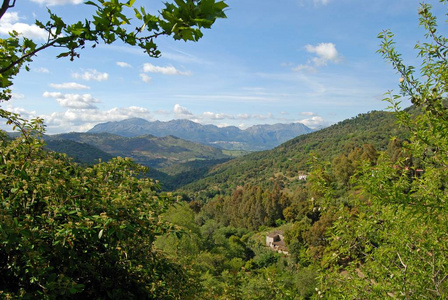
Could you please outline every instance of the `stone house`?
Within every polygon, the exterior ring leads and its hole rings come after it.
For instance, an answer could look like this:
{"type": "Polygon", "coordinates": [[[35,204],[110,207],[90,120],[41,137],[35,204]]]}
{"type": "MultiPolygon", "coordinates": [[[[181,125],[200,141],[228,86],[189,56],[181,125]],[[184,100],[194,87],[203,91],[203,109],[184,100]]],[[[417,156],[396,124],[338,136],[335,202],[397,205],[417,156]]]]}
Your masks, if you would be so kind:
{"type": "Polygon", "coordinates": [[[283,231],[276,231],[271,233],[266,236],[266,245],[274,251],[285,254],[289,254],[288,250],[285,244],[284,239],[283,231]]]}

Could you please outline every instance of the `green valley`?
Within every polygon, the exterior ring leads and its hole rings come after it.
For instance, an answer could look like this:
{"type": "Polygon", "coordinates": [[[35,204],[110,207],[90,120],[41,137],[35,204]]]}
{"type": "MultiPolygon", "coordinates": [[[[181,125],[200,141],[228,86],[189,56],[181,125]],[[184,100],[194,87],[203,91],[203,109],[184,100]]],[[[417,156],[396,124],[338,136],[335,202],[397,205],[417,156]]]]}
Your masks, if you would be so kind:
{"type": "MultiPolygon", "coordinates": [[[[242,121],[271,119],[271,114],[229,114],[207,111],[198,114],[176,103],[172,110],[151,111],[151,115],[182,116],[188,119],[164,122],[116,116],[117,109],[111,109],[98,120],[123,120],[97,124],[90,132],[76,132],[48,135],[44,119],[21,117],[12,106],[0,107],[0,115],[16,132],[0,131],[0,299],[261,299],[272,300],[339,299],[448,299],[448,38],[442,34],[432,5],[422,3],[418,12],[420,24],[425,32],[424,41],[416,44],[418,67],[406,65],[395,44],[396,39],[390,30],[381,31],[378,53],[398,74],[399,92],[386,92],[384,101],[390,105],[387,111],[372,110],[315,131],[300,123],[251,126],[244,130],[231,126],[202,125],[190,120],[203,119],[242,121]]],[[[0,103],[21,97],[11,87],[21,69],[27,70],[38,52],[53,47],[60,51],[57,58],[77,59],[85,44],[111,44],[118,40],[127,45],[137,47],[154,59],[162,55],[156,44],[161,36],[171,36],[174,40],[195,41],[219,18],[225,18],[228,11],[226,2],[211,0],[177,0],[165,3],[156,16],[129,2],[89,1],[85,4],[95,11],[92,19],[69,24],[50,10],[48,23],[36,21],[35,28],[45,31],[46,38],[41,45],[15,31],[0,40],[0,103]]],[[[136,101],[142,98],[158,103],[156,83],[162,84],[161,76],[181,76],[176,82],[186,90],[172,90],[174,100],[194,98],[196,108],[203,98],[224,99],[224,106],[250,101],[252,110],[269,102],[286,106],[277,119],[286,120],[289,113],[284,97],[299,98],[289,88],[274,97],[263,88],[250,84],[233,88],[225,95],[209,95],[214,88],[185,68],[177,69],[171,65],[162,67],[146,63],[137,67],[123,61],[116,61],[115,67],[121,71],[115,82],[124,82],[124,70],[137,70],[140,81],[132,86],[136,89],[145,84],[145,93],[136,93],[136,101]],[[198,80],[203,90],[186,94],[198,80]]],[[[304,64],[282,63],[281,67],[295,67],[287,76],[254,72],[258,81],[266,77],[280,86],[280,77],[291,85],[303,79],[308,85],[302,95],[313,96],[326,92],[328,78],[318,69],[331,64],[346,64],[332,42],[315,45],[308,44],[302,49],[312,55],[304,64]]],[[[42,97],[51,98],[68,111],[47,116],[61,126],[77,119],[75,111],[84,111],[83,119],[96,118],[101,101],[88,94],[67,94],[45,91],[42,97]]],[[[173,49],[167,56],[185,64],[191,61],[207,69],[214,64],[208,56],[196,57],[173,49]]],[[[72,78],[95,81],[92,87],[102,85],[110,75],[89,69],[82,74],[73,72],[72,78]]],[[[278,20],[261,18],[238,24],[238,30],[256,24],[258,30],[264,26],[274,26],[278,20]]],[[[7,22],[20,17],[5,12],[15,6],[15,1],[4,0],[0,12],[0,21],[7,22]]],[[[49,85],[53,88],[87,90],[91,87],[74,81],[49,85]]],[[[321,124],[322,118],[312,111],[300,111],[306,124],[321,124]]],[[[149,110],[133,106],[122,110],[124,116],[150,114],[149,110]]],[[[358,91],[365,88],[360,81],[350,82],[354,89],[344,95],[365,95],[358,91]]],[[[102,50],[130,53],[120,45],[102,50]]],[[[328,1],[313,1],[313,9],[324,8],[328,1]]],[[[332,92],[340,99],[344,87],[333,87],[332,92]]],[[[251,58],[259,59],[254,47],[250,47],[251,58]]],[[[348,68],[364,69],[364,62],[348,68]]],[[[448,1],[441,0],[439,5],[446,9],[448,1]]]]}

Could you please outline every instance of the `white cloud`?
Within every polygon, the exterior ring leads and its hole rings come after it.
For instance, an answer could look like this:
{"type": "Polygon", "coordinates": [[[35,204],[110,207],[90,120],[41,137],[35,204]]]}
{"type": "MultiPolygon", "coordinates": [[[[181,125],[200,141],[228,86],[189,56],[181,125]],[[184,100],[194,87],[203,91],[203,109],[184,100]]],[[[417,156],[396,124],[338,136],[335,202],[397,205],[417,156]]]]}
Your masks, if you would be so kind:
{"type": "Polygon", "coordinates": [[[250,118],[250,115],[246,113],[247,114],[239,114],[237,115],[237,119],[246,120],[250,118]]]}
{"type": "Polygon", "coordinates": [[[317,69],[314,67],[308,64],[309,65],[299,65],[291,70],[295,71],[299,71],[298,72],[302,71],[306,71],[310,73],[314,73],[317,72],[317,69]]]}
{"type": "Polygon", "coordinates": [[[101,73],[94,69],[86,71],[83,73],[72,73],[72,77],[76,79],[80,79],[88,81],[93,81],[91,80],[98,81],[104,81],[108,80],[109,76],[108,73],[101,73]]]}
{"type": "Polygon", "coordinates": [[[316,46],[308,45],[305,46],[305,48],[309,53],[313,53],[317,55],[318,56],[312,59],[312,60],[316,66],[323,66],[327,65],[328,62],[338,63],[341,59],[341,58],[336,48],[335,44],[331,43],[321,43],[316,46]]]}
{"type": "Polygon", "coordinates": [[[44,92],[43,96],[49,98],[55,98],[61,107],[72,109],[94,110],[98,107],[93,103],[99,103],[100,101],[94,98],[89,94],[65,94],[54,92],[55,93],[48,92],[44,92]]]}
{"type": "Polygon", "coordinates": [[[178,104],[175,104],[173,110],[173,112],[177,115],[192,115],[194,114],[187,109],[188,108],[183,107],[178,104]]]}
{"type": "Polygon", "coordinates": [[[313,0],[314,4],[317,5],[326,5],[331,1],[329,0],[313,0]]]}
{"type": "Polygon", "coordinates": [[[28,24],[19,22],[20,18],[17,12],[6,12],[0,20],[0,35],[8,35],[10,32],[15,31],[26,37],[36,39],[44,40],[48,38],[48,33],[34,24],[28,24]]]}
{"type": "Polygon", "coordinates": [[[59,104],[63,107],[75,109],[97,109],[96,105],[92,104],[94,103],[98,103],[99,101],[91,96],[90,94],[82,94],[84,95],[76,94],[66,94],[64,98],[58,98],[57,100],[59,104]]]}
{"type": "Polygon", "coordinates": [[[8,110],[9,111],[13,113],[20,114],[21,117],[28,120],[36,117],[36,111],[27,111],[26,109],[18,107],[9,107],[8,110]]]}
{"type": "Polygon", "coordinates": [[[24,99],[25,97],[25,95],[24,94],[14,93],[13,91],[12,95],[12,99],[24,99]]]}
{"type": "Polygon", "coordinates": [[[129,63],[118,61],[120,62],[116,62],[116,66],[117,65],[123,68],[132,68],[132,64],[131,66],[129,63]]]}
{"type": "MultiPolygon", "coordinates": [[[[7,104],[5,110],[10,111],[8,112],[19,114],[23,119],[30,120],[37,117],[36,111],[27,111],[26,109],[19,107],[15,107],[10,104],[7,104]]],[[[0,129],[11,132],[13,131],[13,124],[11,125],[7,125],[4,119],[1,123],[0,121],[0,129]]],[[[15,131],[18,131],[17,127],[15,131]]]]}
{"type": "Polygon", "coordinates": [[[331,43],[321,43],[315,46],[309,44],[305,46],[305,50],[310,53],[317,55],[310,59],[307,64],[302,64],[292,69],[295,71],[303,71],[316,72],[316,68],[320,67],[325,66],[329,63],[339,63],[342,59],[342,57],[337,50],[335,44],[331,43]]]}
{"type": "MultiPolygon", "coordinates": [[[[20,107],[13,107],[9,102],[6,106],[7,110],[15,113],[19,113],[23,118],[29,120],[33,118],[39,117],[43,118],[46,126],[47,133],[51,134],[69,132],[74,132],[86,131],[92,128],[96,124],[104,122],[125,120],[126,119],[136,117],[151,120],[151,115],[149,110],[145,108],[135,106],[120,108],[116,107],[108,110],[73,108],[69,108],[65,111],[55,112],[48,115],[43,114],[39,115],[34,111],[28,111],[20,107]]],[[[56,98],[61,93],[54,93],[46,92],[43,96],[56,98]]],[[[12,130],[11,126],[4,125],[5,122],[0,122],[0,128],[10,131],[12,130]]]]}
{"type": "Polygon", "coordinates": [[[43,93],[43,96],[47,98],[58,98],[63,97],[63,94],[59,92],[47,92],[47,91],[43,93]]]}
{"type": "Polygon", "coordinates": [[[315,4],[313,5],[317,7],[320,6],[324,6],[328,4],[331,0],[298,0],[298,4],[301,6],[304,6],[308,4],[308,3],[312,4],[310,3],[315,4]]]}
{"type": "Polygon", "coordinates": [[[204,118],[209,119],[216,120],[231,119],[235,119],[235,117],[231,115],[227,114],[218,113],[208,112],[204,112],[203,115],[204,118]]]}
{"type": "Polygon", "coordinates": [[[33,70],[36,72],[41,73],[50,73],[50,72],[47,68],[43,67],[41,67],[33,70]]]}
{"type": "Polygon", "coordinates": [[[207,64],[210,62],[205,61],[201,58],[199,58],[188,53],[176,50],[176,53],[172,52],[164,52],[163,54],[163,58],[173,60],[182,63],[192,63],[207,64]]]}
{"type": "Polygon", "coordinates": [[[323,118],[319,116],[313,116],[310,118],[305,119],[295,122],[297,123],[301,123],[313,129],[320,128],[326,125],[326,124],[323,118]]]}
{"type": "Polygon", "coordinates": [[[143,66],[143,71],[147,73],[149,72],[152,73],[160,73],[166,75],[187,75],[185,76],[191,75],[191,72],[187,71],[185,72],[178,70],[173,66],[162,67],[153,65],[149,63],[145,63],[143,66]]]}
{"type": "Polygon", "coordinates": [[[67,82],[69,83],[55,84],[53,83],[49,84],[52,88],[59,89],[70,89],[77,90],[86,89],[90,89],[90,87],[85,85],[80,84],[73,82],[67,82]]]}
{"type": "Polygon", "coordinates": [[[34,2],[48,6],[53,6],[71,4],[76,5],[80,4],[84,2],[83,0],[31,0],[34,2]]]}
{"type": "Polygon", "coordinates": [[[302,114],[300,115],[309,116],[315,116],[317,115],[313,112],[303,112],[299,114],[302,114]]]}
{"type": "Polygon", "coordinates": [[[139,75],[142,81],[148,83],[150,82],[152,78],[146,74],[142,73],[139,74],[139,75]]]}
{"type": "Polygon", "coordinates": [[[251,118],[254,119],[261,120],[265,120],[272,119],[273,117],[272,113],[269,113],[265,114],[255,114],[251,115],[251,118]]]}
{"type": "Polygon", "coordinates": [[[9,24],[18,22],[19,21],[19,17],[17,12],[6,12],[0,20],[0,23],[4,24],[5,23],[9,23],[9,24]]]}
{"type": "Polygon", "coordinates": [[[69,109],[64,112],[59,112],[53,113],[50,117],[49,121],[53,123],[64,123],[65,121],[69,121],[73,123],[78,125],[86,122],[96,124],[102,122],[115,121],[127,119],[133,117],[149,117],[149,110],[140,107],[132,106],[131,107],[119,108],[113,108],[109,110],[103,111],[99,110],[77,109],[69,109]]]}
{"type": "Polygon", "coordinates": [[[130,106],[132,107],[118,108],[113,108],[107,111],[84,109],[69,109],[63,112],[55,112],[48,116],[44,116],[45,123],[47,124],[47,128],[50,133],[55,133],[75,131],[86,131],[90,129],[95,125],[99,123],[124,120],[129,118],[136,117],[147,119],[150,119],[150,111],[142,107],[130,106]]]}

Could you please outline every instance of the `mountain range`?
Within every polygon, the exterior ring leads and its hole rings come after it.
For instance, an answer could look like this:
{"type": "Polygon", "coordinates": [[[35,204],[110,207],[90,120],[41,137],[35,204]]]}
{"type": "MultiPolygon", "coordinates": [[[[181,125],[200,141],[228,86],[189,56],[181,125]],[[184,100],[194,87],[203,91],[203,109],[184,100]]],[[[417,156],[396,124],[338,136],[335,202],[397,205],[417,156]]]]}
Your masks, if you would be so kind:
{"type": "Polygon", "coordinates": [[[173,136],[190,141],[229,150],[239,150],[252,151],[269,150],[287,141],[300,135],[312,132],[313,130],[301,123],[265,125],[256,125],[243,130],[234,126],[222,127],[218,127],[214,125],[203,125],[187,120],[174,120],[166,122],[156,121],[152,122],[139,118],[132,118],[122,121],[110,122],[98,124],[88,131],[90,133],[109,133],[119,135],[125,137],[134,137],[148,134],[153,135],[158,137],[173,136]]]}

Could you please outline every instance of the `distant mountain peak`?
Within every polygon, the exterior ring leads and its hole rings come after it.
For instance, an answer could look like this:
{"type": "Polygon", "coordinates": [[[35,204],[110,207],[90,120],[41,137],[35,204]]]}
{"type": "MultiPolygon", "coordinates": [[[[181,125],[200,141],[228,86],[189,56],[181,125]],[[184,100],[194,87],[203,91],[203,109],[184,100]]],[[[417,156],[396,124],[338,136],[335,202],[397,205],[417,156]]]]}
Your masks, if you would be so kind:
{"type": "Polygon", "coordinates": [[[235,126],[221,127],[213,125],[204,125],[185,119],[178,119],[165,122],[159,121],[149,121],[139,118],[132,118],[125,120],[98,124],[88,131],[90,133],[110,133],[126,137],[133,137],[148,134],[160,137],[173,136],[190,141],[222,148],[230,150],[247,150],[252,151],[272,149],[286,141],[301,135],[314,131],[303,124],[299,123],[265,125],[255,125],[243,130],[235,126]]]}

